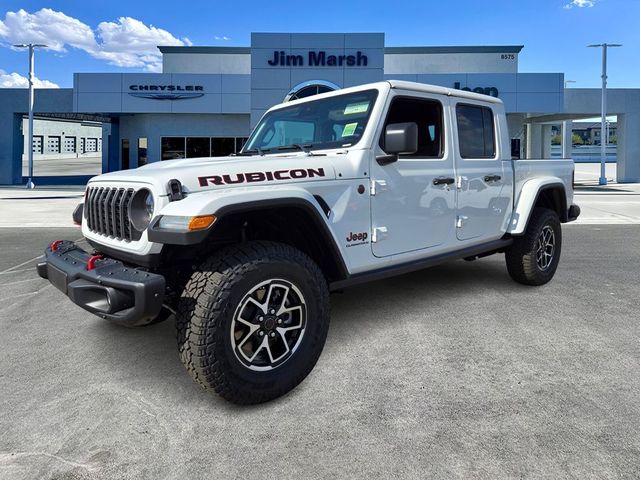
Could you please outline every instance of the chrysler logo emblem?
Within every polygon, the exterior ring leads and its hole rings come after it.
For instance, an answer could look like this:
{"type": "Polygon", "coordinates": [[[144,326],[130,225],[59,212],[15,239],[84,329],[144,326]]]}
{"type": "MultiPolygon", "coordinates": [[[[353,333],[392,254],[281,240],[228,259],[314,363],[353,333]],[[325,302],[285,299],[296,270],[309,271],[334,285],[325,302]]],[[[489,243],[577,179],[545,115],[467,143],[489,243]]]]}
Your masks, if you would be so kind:
{"type": "Polygon", "coordinates": [[[192,98],[198,98],[204,96],[204,87],[197,85],[130,85],[129,88],[129,95],[134,97],[161,100],[176,100],[192,98]]]}
{"type": "Polygon", "coordinates": [[[198,98],[203,96],[203,93],[129,93],[129,95],[134,97],[141,98],[146,98],[160,100],[175,100],[191,98],[198,98]]]}

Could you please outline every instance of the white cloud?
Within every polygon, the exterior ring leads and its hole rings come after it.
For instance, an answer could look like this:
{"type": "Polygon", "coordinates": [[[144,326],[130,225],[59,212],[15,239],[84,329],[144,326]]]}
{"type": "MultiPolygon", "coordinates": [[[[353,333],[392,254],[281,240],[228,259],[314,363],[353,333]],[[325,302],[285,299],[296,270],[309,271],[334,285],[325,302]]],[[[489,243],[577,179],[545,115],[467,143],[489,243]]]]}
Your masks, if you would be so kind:
{"type": "Polygon", "coordinates": [[[7,12],[4,20],[0,20],[0,38],[10,44],[35,42],[47,44],[52,51],[65,52],[67,45],[83,50],[95,58],[104,60],[113,65],[124,67],[136,67],[151,71],[161,71],[162,57],[156,46],[163,45],[181,46],[193,44],[188,38],[179,39],[166,30],[151,25],[147,26],[139,20],[129,17],[120,17],[114,22],[101,22],[95,30],[77,19],[47,8],[44,8],[34,13],[29,13],[22,9],[17,12],[7,12]]]}
{"type": "MultiPolygon", "coordinates": [[[[28,88],[28,78],[15,72],[11,73],[7,73],[0,69],[0,88],[28,88]]],[[[41,80],[37,78],[34,78],[34,88],[58,88],[60,87],[56,84],[47,80],[41,80]]]]}
{"type": "Polygon", "coordinates": [[[597,0],[573,0],[569,3],[565,4],[563,8],[568,9],[570,9],[574,7],[582,8],[589,7],[593,7],[595,4],[597,0]]]}
{"type": "Polygon", "coordinates": [[[213,38],[217,41],[227,41],[231,40],[231,37],[225,36],[227,35],[219,36],[217,35],[213,38]]]}
{"type": "Polygon", "coordinates": [[[57,12],[47,8],[43,8],[39,11],[31,14],[22,9],[17,12],[7,12],[4,21],[0,20],[0,37],[11,43],[40,43],[47,44],[51,50],[61,52],[65,51],[65,44],[78,48],[87,49],[92,47],[95,43],[93,32],[90,27],[76,19],[68,16],[61,12],[57,12]]]}

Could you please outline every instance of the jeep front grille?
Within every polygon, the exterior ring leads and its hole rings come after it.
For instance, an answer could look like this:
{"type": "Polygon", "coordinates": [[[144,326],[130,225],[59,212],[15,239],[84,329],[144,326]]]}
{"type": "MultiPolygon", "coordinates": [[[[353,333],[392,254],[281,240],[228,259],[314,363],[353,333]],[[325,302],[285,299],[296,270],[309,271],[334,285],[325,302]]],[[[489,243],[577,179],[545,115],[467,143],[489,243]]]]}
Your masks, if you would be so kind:
{"type": "Polygon", "coordinates": [[[129,241],[139,239],[140,233],[133,228],[130,219],[130,203],[135,191],[131,188],[89,187],[86,197],[86,204],[84,208],[88,227],[91,231],[117,239],[129,241]]]}

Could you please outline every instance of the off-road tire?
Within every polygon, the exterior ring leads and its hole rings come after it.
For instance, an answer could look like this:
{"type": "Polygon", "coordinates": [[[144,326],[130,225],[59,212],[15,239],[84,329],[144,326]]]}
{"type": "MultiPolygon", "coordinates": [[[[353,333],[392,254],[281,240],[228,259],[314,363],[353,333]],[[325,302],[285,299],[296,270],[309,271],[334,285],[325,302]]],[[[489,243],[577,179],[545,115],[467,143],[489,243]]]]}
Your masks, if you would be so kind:
{"type": "Polygon", "coordinates": [[[176,320],[179,355],[191,377],[206,389],[212,389],[228,401],[238,404],[253,404],[265,402],[283,395],[298,385],[314,367],[324,346],[329,324],[329,292],[325,277],[314,261],[302,252],[290,246],[276,242],[255,241],[227,247],[207,259],[193,271],[178,302],[176,320]],[[254,371],[241,363],[232,344],[231,328],[236,309],[249,290],[260,282],[273,277],[284,279],[294,285],[303,293],[306,304],[306,328],[297,348],[284,363],[269,371],[254,371]]]}
{"type": "Polygon", "coordinates": [[[545,284],[553,278],[559,262],[562,244],[562,237],[560,220],[556,212],[545,208],[535,208],[529,221],[526,232],[523,236],[515,237],[513,243],[505,253],[506,264],[508,272],[512,279],[521,284],[538,286],[545,284]],[[555,242],[553,255],[546,268],[541,268],[536,256],[539,245],[538,243],[544,230],[550,228],[553,232],[555,242]]]}

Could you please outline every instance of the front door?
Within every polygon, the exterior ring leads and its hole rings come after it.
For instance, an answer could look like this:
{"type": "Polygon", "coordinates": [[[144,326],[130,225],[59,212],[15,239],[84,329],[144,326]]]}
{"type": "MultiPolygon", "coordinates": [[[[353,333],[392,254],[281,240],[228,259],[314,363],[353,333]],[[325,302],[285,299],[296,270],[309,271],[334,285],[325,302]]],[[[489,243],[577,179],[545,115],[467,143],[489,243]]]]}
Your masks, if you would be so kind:
{"type": "Polygon", "coordinates": [[[507,161],[502,161],[499,149],[495,111],[489,104],[485,105],[467,104],[462,101],[455,104],[455,121],[458,147],[455,154],[456,182],[457,189],[456,236],[461,241],[473,240],[474,244],[501,238],[505,228],[506,217],[511,211],[511,196],[512,180],[507,161]]]}
{"type": "Polygon", "coordinates": [[[436,95],[425,95],[418,98],[414,92],[409,96],[398,92],[390,100],[385,121],[380,133],[380,143],[376,153],[384,155],[384,132],[388,124],[414,122],[418,125],[418,150],[414,154],[400,155],[398,161],[385,165],[380,165],[372,159],[371,176],[372,249],[375,256],[384,257],[433,247],[455,239],[455,189],[452,151],[446,147],[444,126],[446,122],[444,113],[447,109],[448,98],[436,95]]]}

